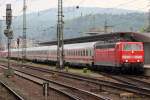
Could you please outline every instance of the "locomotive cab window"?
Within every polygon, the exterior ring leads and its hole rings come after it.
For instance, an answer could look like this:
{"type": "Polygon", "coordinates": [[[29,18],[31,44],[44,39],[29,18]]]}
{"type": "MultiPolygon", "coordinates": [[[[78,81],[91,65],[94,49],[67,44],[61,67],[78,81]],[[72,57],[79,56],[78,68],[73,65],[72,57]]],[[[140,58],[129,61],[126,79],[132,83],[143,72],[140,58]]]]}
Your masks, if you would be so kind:
{"type": "Polygon", "coordinates": [[[136,51],[142,50],[142,45],[140,44],[124,44],[123,49],[124,50],[138,50],[136,51]]]}

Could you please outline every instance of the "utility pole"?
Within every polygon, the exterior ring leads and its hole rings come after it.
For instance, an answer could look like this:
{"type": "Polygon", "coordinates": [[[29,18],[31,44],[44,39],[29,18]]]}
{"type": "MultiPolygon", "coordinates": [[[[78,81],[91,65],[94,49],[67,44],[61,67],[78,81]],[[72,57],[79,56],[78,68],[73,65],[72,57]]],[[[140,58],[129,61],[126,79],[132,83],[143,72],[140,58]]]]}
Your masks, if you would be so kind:
{"type": "MultiPolygon", "coordinates": [[[[146,32],[150,32],[150,7],[148,10],[148,17],[147,15],[148,19],[147,17],[148,23],[146,24],[148,24],[144,31],[146,32]]],[[[149,8],[150,6],[150,0],[148,6],[149,8]]]]}
{"type": "Polygon", "coordinates": [[[107,20],[108,19],[105,19],[104,28],[104,32],[107,33],[108,33],[108,28],[113,28],[113,26],[108,25],[107,20]]]}
{"type": "Polygon", "coordinates": [[[104,28],[104,32],[107,33],[107,27],[108,29],[107,24],[107,20],[105,18],[105,22],[104,25],[105,23],[104,28]]]}
{"type": "Polygon", "coordinates": [[[25,62],[26,58],[26,50],[27,46],[26,33],[26,8],[27,8],[26,4],[26,0],[23,0],[23,31],[22,44],[23,48],[22,46],[22,64],[25,62]]]}
{"type": "Polygon", "coordinates": [[[17,38],[17,42],[18,54],[18,59],[17,60],[19,65],[19,48],[20,40],[21,39],[17,38]]]}
{"type": "Polygon", "coordinates": [[[148,15],[148,23],[147,32],[150,32],[150,10],[149,8],[148,15]]]}
{"type": "MultiPolygon", "coordinates": [[[[3,50],[3,44],[2,41],[3,43],[2,38],[2,34],[0,34],[0,45],[0,50],[3,50]]],[[[0,21],[0,33],[2,32],[2,25],[3,21],[1,19],[0,21]]]]}
{"type": "Polygon", "coordinates": [[[63,0],[58,0],[58,13],[57,28],[57,43],[58,41],[57,46],[57,67],[61,69],[65,68],[64,67],[64,36],[63,38],[64,32],[63,34],[64,25],[63,16],[64,18],[63,11],[63,0]]]}

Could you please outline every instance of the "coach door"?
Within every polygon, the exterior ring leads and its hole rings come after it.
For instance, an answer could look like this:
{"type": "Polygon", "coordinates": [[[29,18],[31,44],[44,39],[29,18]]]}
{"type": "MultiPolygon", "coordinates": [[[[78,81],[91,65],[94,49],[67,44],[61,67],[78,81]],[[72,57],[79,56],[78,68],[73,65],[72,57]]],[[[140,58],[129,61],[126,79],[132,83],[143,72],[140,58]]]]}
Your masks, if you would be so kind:
{"type": "Polygon", "coordinates": [[[116,44],[115,53],[115,62],[116,66],[120,67],[119,66],[120,62],[119,64],[120,60],[120,48],[119,44],[116,44]]]}

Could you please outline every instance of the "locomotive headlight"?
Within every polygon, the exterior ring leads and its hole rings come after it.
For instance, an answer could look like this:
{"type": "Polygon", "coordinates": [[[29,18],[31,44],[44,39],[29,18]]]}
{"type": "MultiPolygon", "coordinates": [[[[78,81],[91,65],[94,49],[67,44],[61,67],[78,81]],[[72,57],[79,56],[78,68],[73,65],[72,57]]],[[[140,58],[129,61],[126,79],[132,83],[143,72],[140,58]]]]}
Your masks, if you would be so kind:
{"type": "Polygon", "coordinates": [[[125,62],[128,62],[128,60],[125,60],[125,62]]]}
{"type": "Polygon", "coordinates": [[[137,60],[137,62],[140,62],[140,60],[137,60]]]}

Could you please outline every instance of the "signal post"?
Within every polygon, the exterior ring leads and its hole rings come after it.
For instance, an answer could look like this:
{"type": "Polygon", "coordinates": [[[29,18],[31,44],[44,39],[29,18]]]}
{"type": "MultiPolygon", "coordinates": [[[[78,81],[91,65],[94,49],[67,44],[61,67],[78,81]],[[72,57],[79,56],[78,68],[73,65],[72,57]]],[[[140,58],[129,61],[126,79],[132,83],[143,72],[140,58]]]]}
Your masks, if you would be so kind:
{"type": "Polygon", "coordinates": [[[7,69],[5,73],[6,75],[8,77],[13,75],[13,72],[11,68],[10,67],[10,50],[11,40],[13,37],[13,32],[11,27],[12,21],[12,13],[11,4],[7,4],[6,7],[6,29],[4,30],[4,34],[7,38],[7,43],[8,41],[7,45],[8,53],[7,59],[8,57],[8,71],[7,69]]]}

